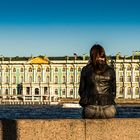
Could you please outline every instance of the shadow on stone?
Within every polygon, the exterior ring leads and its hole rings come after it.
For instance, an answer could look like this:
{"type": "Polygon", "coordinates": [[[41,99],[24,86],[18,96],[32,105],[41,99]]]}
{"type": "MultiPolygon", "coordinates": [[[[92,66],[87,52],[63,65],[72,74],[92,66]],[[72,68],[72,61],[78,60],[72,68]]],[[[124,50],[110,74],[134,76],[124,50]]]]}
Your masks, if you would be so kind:
{"type": "Polygon", "coordinates": [[[3,139],[1,140],[17,140],[17,124],[15,120],[11,120],[5,119],[3,120],[2,121],[2,125],[3,137],[2,135],[3,139]]]}

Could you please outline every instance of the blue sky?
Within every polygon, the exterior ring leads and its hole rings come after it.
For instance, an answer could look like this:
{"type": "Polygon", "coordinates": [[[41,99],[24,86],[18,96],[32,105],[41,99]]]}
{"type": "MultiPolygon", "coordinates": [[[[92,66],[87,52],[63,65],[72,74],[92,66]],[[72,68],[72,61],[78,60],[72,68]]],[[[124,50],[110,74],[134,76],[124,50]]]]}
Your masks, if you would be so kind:
{"type": "Polygon", "coordinates": [[[80,55],[87,53],[88,55],[90,47],[95,43],[99,43],[105,48],[107,55],[114,55],[118,52],[120,52],[124,55],[131,55],[133,51],[140,51],[140,0],[0,0],[0,55],[9,56],[28,56],[32,55],[34,56],[41,55],[54,56],[58,56],[73,55],[74,52],[80,55]]]}

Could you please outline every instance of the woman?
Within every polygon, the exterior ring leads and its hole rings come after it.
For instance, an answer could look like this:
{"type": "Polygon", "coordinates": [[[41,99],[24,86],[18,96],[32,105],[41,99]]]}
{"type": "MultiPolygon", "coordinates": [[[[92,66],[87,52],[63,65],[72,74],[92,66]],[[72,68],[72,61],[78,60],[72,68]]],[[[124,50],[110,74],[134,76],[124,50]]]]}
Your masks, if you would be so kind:
{"type": "Polygon", "coordinates": [[[115,104],[116,90],[116,77],[115,70],[107,64],[106,60],[107,61],[105,52],[104,48],[100,45],[98,44],[94,44],[90,50],[90,60],[88,64],[82,69],[81,74],[79,90],[80,99],[79,103],[83,108],[83,118],[111,118],[115,116],[116,112],[115,104]]]}

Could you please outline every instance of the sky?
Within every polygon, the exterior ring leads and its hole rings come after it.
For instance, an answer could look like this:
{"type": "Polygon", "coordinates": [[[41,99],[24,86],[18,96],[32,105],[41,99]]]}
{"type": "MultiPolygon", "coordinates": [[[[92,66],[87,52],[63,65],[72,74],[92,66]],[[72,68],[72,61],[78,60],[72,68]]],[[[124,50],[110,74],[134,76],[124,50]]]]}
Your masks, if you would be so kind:
{"type": "Polygon", "coordinates": [[[115,55],[119,52],[123,55],[132,55],[132,51],[140,51],[140,0],[0,0],[0,56],[12,57],[17,56],[36,56],[40,55],[53,56],[64,56],[68,55],[71,56],[75,53],[78,55],[88,54],[91,47],[96,43],[101,44],[105,49],[107,55],[115,55]]]}

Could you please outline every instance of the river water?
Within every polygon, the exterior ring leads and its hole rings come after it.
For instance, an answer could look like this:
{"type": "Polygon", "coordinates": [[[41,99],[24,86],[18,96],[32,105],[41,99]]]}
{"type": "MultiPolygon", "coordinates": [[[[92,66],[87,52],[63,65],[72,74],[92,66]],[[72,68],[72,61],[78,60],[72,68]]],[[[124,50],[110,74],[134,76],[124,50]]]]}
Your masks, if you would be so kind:
{"type": "MultiPolygon", "coordinates": [[[[62,108],[61,106],[57,106],[39,105],[0,105],[0,119],[69,119],[80,119],[81,117],[82,112],[82,108],[62,108]]],[[[117,113],[115,117],[118,118],[140,118],[140,105],[121,105],[123,106],[118,105],[117,108],[117,113]]]]}

